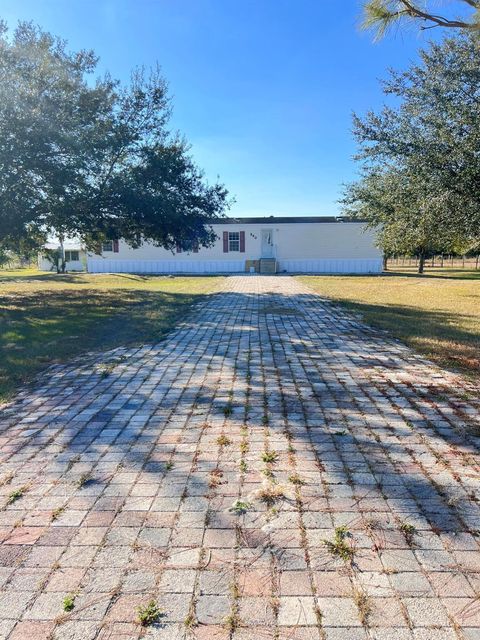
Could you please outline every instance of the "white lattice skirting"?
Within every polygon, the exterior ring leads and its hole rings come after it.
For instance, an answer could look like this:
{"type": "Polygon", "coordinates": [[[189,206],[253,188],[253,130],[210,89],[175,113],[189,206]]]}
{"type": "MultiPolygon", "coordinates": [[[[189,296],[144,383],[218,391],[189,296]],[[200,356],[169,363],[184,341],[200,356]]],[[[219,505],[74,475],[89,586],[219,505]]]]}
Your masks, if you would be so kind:
{"type": "Polygon", "coordinates": [[[236,261],[189,261],[185,260],[179,261],[123,260],[95,259],[89,258],[87,262],[88,271],[92,273],[155,273],[159,274],[170,273],[183,273],[200,274],[223,273],[242,273],[245,269],[245,264],[244,260],[236,261]]]}
{"type": "Polygon", "coordinates": [[[383,268],[382,259],[316,259],[294,260],[285,260],[279,259],[278,264],[278,271],[292,273],[380,273],[383,268]]]}
{"type": "MultiPolygon", "coordinates": [[[[116,260],[88,258],[87,264],[89,273],[149,273],[153,274],[178,273],[198,274],[229,273],[245,273],[245,260],[229,261],[225,260],[215,261],[200,261],[188,260],[168,261],[134,260],[116,260]]],[[[378,273],[382,271],[382,261],[378,259],[322,259],[317,260],[278,260],[278,272],[297,273],[378,273]]]]}

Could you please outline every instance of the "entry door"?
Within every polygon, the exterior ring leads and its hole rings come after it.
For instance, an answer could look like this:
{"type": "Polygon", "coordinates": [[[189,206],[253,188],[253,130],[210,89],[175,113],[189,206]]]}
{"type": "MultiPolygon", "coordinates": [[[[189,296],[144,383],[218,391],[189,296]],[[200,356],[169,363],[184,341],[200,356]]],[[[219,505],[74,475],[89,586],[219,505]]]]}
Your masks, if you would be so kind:
{"type": "Polygon", "coordinates": [[[273,234],[273,230],[264,229],[261,233],[262,244],[261,246],[262,258],[273,258],[274,256],[273,234]]]}

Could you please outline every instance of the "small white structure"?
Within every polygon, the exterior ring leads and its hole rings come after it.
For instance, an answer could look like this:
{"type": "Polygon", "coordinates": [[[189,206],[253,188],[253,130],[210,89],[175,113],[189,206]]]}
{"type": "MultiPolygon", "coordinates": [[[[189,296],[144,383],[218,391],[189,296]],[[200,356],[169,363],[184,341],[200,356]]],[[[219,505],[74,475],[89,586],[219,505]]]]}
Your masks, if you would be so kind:
{"type": "Polygon", "coordinates": [[[87,267],[89,272],[130,273],[184,273],[199,274],[255,272],[267,273],[377,273],[382,271],[382,254],[375,244],[375,233],[365,228],[364,223],[333,217],[272,217],[263,218],[226,218],[211,226],[218,237],[214,246],[190,252],[180,251],[172,252],[147,242],[135,250],[121,240],[105,242],[100,255],[87,255],[87,267]]]}
{"type": "MultiPolygon", "coordinates": [[[[85,271],[87,263],[87,253],[78,240],[65,240],[64,244],[66,267],[66,271],[85,271]]],[[[41,253],[38,257],[38,268],[43,271],[57,271],[57,266],[54,254],[57,253],[60,255],[60,247],[58,242],[51,241],[47,243],[45,247],[50,253],[41,253]]]]}

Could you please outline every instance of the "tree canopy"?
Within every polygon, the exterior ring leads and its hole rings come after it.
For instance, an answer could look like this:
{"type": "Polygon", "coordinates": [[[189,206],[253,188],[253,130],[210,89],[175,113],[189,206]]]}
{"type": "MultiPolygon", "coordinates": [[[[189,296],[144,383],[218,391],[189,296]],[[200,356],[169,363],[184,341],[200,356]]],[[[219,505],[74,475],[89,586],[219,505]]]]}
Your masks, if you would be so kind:
{"type": "Polygon", "coordinates": [[[386,252],[416,252],[422,255],[432,250],[478,242],[480,230],[480,45],[475,38],[465,35],[447,39],[439,44],[432,43],[420,56],[420,62],[403,72],[391,71],[388,79],[382,84],[385,94],[393,96],[396,106],[385,106],[379,113],[369,112],[363,117],[354,114],[354,133],[359,146],[357,158],[361,164],[361,180],[347,187],[343,202],[347,212],[361,217],[380,230],[380,242],[386,252]]]}
{"type": "Polygon", "coordinates": [[[374,30],[377,39],[383,37],[387,31],[396,25],[403,23],[419,23],[422,30],[438,27],[463,29],[475,32],[480,31],[480,0],[451,0],[449,4],[454,6],[453,12],[444,7],[447,12],[443,11],[439,13],[435,8],[436,3],[432,0],[425,0],[421,2],[417,0],[365,0],[363,7],[363,15],[362,28],[374,30]]]}
{"type": "Polygon", "coordinates": [[[21,240],[53,233],[60,236],[76,235],[92,246],[104,238],[123,238],[134,247],[144,239],[169,249],[179,245],[186,250],[197,244],[208,246],[215,239],[209,224],[222,215],[228,205],[228,193],[222,184],[208,184],[190,156],[188,144],[177,134],[169,132],[170,103],[165,82],[158,68],[147,72],[142,69],[135,70],[126,86],[106,75],[93,80],[98,60],[92,51],[68,52],[66,43],[30,23],[20,23],[11,35],[4,23],[0,23],[0,241],[5,245],[21,240]]]}

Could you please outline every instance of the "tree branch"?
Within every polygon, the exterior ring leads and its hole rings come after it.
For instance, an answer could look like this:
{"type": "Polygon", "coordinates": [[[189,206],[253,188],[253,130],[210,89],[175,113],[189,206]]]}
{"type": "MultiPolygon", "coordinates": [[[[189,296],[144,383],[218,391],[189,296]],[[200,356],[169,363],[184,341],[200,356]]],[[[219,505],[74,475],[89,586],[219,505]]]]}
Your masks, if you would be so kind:
{"type": "Polygon", "coordinates": [[[378,26],[378,36],[382,36],[390,24],[398,20],[407,19],[420,20],[430,24],[430,26],[422,26],[423,30],[435,27],[454,28],[468,30],[480,30],[480,0],[456,0],[468,5],[478,12],[470,19],[452,19],[445,16],[430,12],[426,7],[423,9],[418,6],[419,3],[414,0],[374,0],[370,0],[364,4],[365,19],[364,28],[368,28],[378,26]]]}
{"type": "MultiPolygon", "coordinates": [[[[469,22],[456,20],[451,20],[438,15],[425,12],[421,10],[410,2],[410,0],[399,0],[406,7],[405,12],[412,17],[434,22],[436,25],[446,27],[471,28],[476,26],[469,22]]],[[[470,2],[470,0],[466,0],[464,1],[470,2]]]]}

